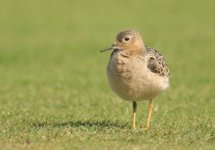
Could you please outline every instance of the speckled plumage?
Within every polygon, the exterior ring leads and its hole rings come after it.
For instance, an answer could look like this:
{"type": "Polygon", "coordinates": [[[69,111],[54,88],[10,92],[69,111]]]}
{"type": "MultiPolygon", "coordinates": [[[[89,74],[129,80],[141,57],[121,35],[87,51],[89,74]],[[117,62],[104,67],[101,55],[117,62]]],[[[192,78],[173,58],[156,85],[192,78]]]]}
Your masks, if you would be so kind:
{"type": "Polygon", "coordinates": [[[169,76],[169,70],[167,65],[165,61],[163,56],[156,50],[150,47],[146,46],[146,49],[147,53],[151,54],[151,56],[148,62],[148,65],[147,65],[150,70],[155,73],[161,76],[169,76]]]}

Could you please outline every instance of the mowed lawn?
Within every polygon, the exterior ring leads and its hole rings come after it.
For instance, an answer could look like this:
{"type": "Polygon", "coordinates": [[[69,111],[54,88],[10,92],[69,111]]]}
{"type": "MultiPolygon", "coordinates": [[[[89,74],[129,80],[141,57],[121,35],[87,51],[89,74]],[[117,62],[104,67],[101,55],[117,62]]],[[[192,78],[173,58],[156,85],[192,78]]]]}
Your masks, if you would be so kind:
{"type": "Polygon", "coordinates": [[[116,1],[112,0],[104,1],[95,0],[91,1],[48,0],[44,1],[40,0],[34,1],[0,1],[0,149],[12,150],[17,149],[93,149],[160,149],[214,149],[215,145],[215,31],[214,7],[215,2],[211,0],[201,1],[189,0],[174,1],[170,0],[154,1],[144,1],[138,0],[130,1],[122,0],[116,1]],[[113,42],[117,33],[122,30],[131,28],[140,31],[146,44],[159,50],[165,57],[171,72],[171,87],[154,101],[155,106],[152,117],[152,125],[149,131],[144,130],[148,102],[144,101],[138,103],[137,120],[138,127],[134,131],[131,127],[132,102],[122,100],[113,93],[109,87],[106,77],[106,67],[111,52],[99,53],[100,50],[113,42]]]}

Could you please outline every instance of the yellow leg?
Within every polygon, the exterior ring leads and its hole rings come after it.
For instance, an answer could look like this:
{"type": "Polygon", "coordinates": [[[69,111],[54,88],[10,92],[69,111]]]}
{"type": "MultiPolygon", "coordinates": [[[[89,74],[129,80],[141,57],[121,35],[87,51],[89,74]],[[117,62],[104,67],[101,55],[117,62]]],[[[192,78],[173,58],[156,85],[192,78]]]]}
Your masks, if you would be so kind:
{"type": "Polygon", "coordinates": [[[133,103],[133,114],[132,118],[133,116],[133,120],[132,127],[135,128],[136,128],[136,114],[137,104],[134,100],[133,103]]]}
{"type": "Polygon", "coordinates": [[[150,127],[150,124],[151,116],[153,108],[153,103],[151,99],[148,106],[148,110],[147,119],[146,129],[147,131],[150,127]]]}

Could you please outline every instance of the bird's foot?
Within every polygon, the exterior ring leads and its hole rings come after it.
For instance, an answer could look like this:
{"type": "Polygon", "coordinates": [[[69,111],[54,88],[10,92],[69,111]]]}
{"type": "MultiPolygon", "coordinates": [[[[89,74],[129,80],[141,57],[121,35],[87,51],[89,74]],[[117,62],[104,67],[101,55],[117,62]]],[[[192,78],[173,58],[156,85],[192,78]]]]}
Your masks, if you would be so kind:
{"type": "Polygon", "coordinates": [[[151,128],[148,126],[146,127],[140,126],[143,130],[143,131],[147,131],[151,128]]]}
{"type": "Polygon", "coordinates": [[[145,130],[143,131],[148,131],[149,129],[149,127],[147,127],[143,129],[145,130]]]}
{"type": "Polygon", "coordinates": [[[132,129],[136,129],[136,125],[132,125],[132,129]]]}

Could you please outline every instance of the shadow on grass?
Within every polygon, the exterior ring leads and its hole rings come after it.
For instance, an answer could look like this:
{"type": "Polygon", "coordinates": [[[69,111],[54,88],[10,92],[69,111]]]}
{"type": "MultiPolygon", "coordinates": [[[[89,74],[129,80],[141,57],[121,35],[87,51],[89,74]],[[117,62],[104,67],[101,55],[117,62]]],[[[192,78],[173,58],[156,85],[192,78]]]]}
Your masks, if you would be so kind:
{"type": "Polygon", "coordinates": [[[97,120],[79,120],[75,121],[59,122],[47,122],[49,121],[39,122],[33,123],[33,126],[39,128],[54,127],[58,128],[65,127],[70,127],[79,128],[83,127],[88,128],[106,128],[104,127],[113,128],[118,128],[123,129],[128,128],[127,124],[126,123],[118,122],[120,121],[103,120],[95,121],[97,120]]]}

